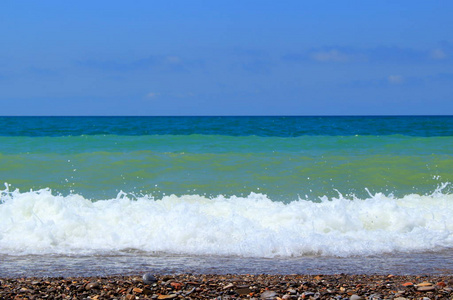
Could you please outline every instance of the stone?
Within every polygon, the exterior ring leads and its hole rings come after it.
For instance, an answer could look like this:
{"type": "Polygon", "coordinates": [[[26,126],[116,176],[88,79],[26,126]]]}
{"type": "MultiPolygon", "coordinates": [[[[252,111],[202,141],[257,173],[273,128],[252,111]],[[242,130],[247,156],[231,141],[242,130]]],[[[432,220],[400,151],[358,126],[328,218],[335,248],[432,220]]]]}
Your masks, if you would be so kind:
{"type": "Polygon", "coordinates": [[[176,290],[178,290],[182,288],[183,286],[183,284],[178,282],[171,282],[170,285],[176,290]]]}
{"type": "Polygon", "coordinates": [[[159,295],[157,299],[173,299],[177,297],[177,294],[171,294],[167,295],[159,295]]]}
{"type": "Polygon", "coordinates": [[[406,282],[402,284],[403,286],[408,287],[415,285],[411,282],[406,282]]]}
{"type": "Polygon", "coordinates": [[[149,273],[145,273],[147,274],[144,274],[142,278],[144,283],[149,285],[157,282],[157,278],[151,274],[149,273]]]}
{"type": "Polygon", "coordinates": [[[224,289],[229,289],[235,286],[234,285],[233,283],[231,283],[227,284],[227,285],[222,288],[224,289]]]}
{"type": "Polygon", "coordinates": [[[273,291],[269,290],[267,291],[265,291],[261,294],[260,299],[269,300],[273,300],[277,297],[277,293],[273,291]]]}
{"type": "Polygon", "coordinates": [[[85,288],[87,290],[98,289],[100,288],[100,284],[97,282],[91,282],[87,284],[85,288]]]}
{"type": "Polygon", "coordinates": [[[240,288],[235,290],[236,293],[240,295],[247,295],[251,293],[252,292],[248,287],[246,288],[240,288]]]}
{"type": "Polygon", "coordinates": [[[425,291],[423,292],[435,290],[435,286],[431,286],[433,285],[429,286],[419,286],[417,287],[417,291],[425,291]]]}
{"type": "Polygon", "coordinates": [[[363,299],[361,296],[354,294],[352,295],[351,295],[349,299],[352,300],[359,300],[363,299]]]}
{"type": "Polygon", "coordinates": [[[423,282],[418,284],[417,283],[417,287],[428,286],[432,286],[433,284],[429,282],[423,282]]]}

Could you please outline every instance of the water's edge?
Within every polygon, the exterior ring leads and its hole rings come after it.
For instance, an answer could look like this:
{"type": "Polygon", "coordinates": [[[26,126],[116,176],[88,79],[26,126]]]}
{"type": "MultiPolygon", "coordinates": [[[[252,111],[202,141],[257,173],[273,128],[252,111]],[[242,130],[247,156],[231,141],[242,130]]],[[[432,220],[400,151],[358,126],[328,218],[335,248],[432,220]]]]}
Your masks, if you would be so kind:
{"type": "Polygon", "coordinates": [[[402,253],[378,255],[365,257],[358,256],[346,257],[307,256],[295,258],[249,258],[225,256],[194,256],[132,253],[121,255],[67,256],[61,255],[34,255],[22,256],[0,255],[0,277],[69,277],[92,276],[127,275],[141,274],[145,272],[150,272],[156,274],[174,274],[181,273],[204,274],[302,274],[310,275],[317,274],[363,274],[367,275],[382,274],[407,275],[442,275],[453,274],[453,249],[436,252],[402,253]]]}

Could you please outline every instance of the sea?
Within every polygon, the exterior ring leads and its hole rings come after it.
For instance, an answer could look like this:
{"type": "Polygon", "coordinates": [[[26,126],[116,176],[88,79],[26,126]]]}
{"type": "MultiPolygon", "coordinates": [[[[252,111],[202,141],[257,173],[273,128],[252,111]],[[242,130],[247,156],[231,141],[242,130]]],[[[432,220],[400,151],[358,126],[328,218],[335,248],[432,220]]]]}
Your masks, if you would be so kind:
{"type": "Polygon", "coordinates": [[[128,275],[149,272],[159,274],[188,273],[231,274],[453,274],[453,116],[273,116],[207,117],[0,117],[0,242],[0,277],[31,277],[128,275]]]}

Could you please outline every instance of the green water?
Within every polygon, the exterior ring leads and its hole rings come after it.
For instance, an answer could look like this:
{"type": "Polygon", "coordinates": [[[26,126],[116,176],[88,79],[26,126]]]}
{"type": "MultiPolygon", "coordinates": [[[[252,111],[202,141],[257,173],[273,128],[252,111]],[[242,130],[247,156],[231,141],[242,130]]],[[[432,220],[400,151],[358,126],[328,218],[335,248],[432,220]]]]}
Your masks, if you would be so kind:
{"type": "Polygon", "coordinates": [[[453,159],[452,155],[453,137],[445,136],[426,137],[397,135],[379,136],[310,136],[288,137],[232,136],[194,134],[190,135],[153,135],[133,136],[103,135],[38,137],[16,136],[0,137],[0,180],[22,191],[49,188],[58,193],[67,194],[73,192],[95,200],[114,197],[120,191],[138,195],[147,194],[157,198],[171,194],[182,195],[186,194],[242,196],[255,192],[267,194],[272,200],[288,202],[299,198],[315,200],[322,196],[335,197],[339,192],[346,195],[361,197],[379,192],[400,196],[412,193],[424,194],[433,192],[441,182],[453,182],[453,159]]]}

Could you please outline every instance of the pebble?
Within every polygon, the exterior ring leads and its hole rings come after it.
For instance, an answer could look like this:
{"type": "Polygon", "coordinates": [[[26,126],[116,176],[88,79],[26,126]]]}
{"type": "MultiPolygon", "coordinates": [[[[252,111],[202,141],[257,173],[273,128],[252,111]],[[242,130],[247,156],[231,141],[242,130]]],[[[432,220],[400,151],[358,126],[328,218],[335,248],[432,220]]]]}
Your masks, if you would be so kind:
{"type": "Polygon", "coordinates": [[[431,291],[435,290],[435,286],[420,286],[416,288],[418,290],[416,291],[421,291],[425,292],[427,291],[431,291]]]}
{"type": "Polygon", "coordinates": [[[264,291],[261,295],[260,299],[268,300],[272,300],[276,298],[277,297],[277,293],[273,291],[264,291]]]}
{"type": "Polygon", "coordinates": [[[420,283],[416,285],[417,287],[428,286],[432,286],[433,284],[429,282],[424,282],[420,283]]]}
{"type": "Polygon", "coordinates": [[[354,300],[364,299],[369,300],[394,299],[398,300],[427,298],[432,299],[453,299],[453,276],[405,276],[393,275],[392,277],[375,275],[346,275],[342,274],[317,276],[301,275],[196,275],[187,274],[154,276],[147,278],[144,274],[142,278],[135,276],[126,276],[63,278],[0,278],[0,299],[119,299],[133,300],[144,299],[226,299],[285,300],[302,300],[323,299],[354,300]],[[413,285],[403,285],[408,282],[413,285]]]}
{"type": "Polygon", "coordinates": [[[224,290],[229,289],[235,286],[234,285],[233,283],[228,283],[227,285],[223,287],[224,290]]]}
{"type": "Polygon", "coordinates": [[[145,273],[147,274],[144,274],[142,278],[144,283],[148,285],[152,284],[157,282],[157,278],[151,274],[149,273],[145,273]]]}
{"type": "Polygon", "coordinates": [[[157,299],[173,299],[177,297],[179,295],[175,294],[170,294],[168,295],[159,295],[157,299]]]}
{"type": "Polygon", "coordinates": [[[99,289],[100,286],[98,282],[91,282],[87,284],[85,288],[86,290],[99,289]]]}

